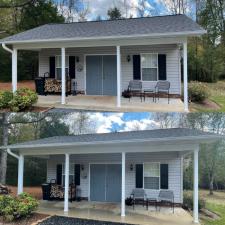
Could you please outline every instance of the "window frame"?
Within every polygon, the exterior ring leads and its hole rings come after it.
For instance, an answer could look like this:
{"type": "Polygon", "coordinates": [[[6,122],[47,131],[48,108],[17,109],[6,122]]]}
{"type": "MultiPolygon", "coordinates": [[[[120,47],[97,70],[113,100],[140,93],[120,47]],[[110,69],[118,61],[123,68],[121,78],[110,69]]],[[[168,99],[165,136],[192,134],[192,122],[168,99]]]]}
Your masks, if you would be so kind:
{"type": "MultiPolygon", "coordinates": [[[[70,173],[70,169],[69,172],[69,177],[72,176],[73,176],[74,184],[75,182],[75,174],[76,176],[75,169],[75,163],[71,163],[69,164],[73,166],[73,171],[72,169],[73,173],[70,173]]],[[[66,164],[62,163],[62,184],[61,184],[64,188],[65,184],[63,182],[63,178],[65,175],[65,165],[66,164]]]]}
{"type": "MultiPolygon", "coordinates": [[[[60,57],[61,58],[61,55],[55,55],[55,79],[57,79],[57,69],[62,69],[62,64],[61,67],[58,67],[57,64],[57,57],[60,57]]],[[[69,74],[69,66],[70,68],[69,63],[69,59],[70,55],[65,55],[65,69],[68,69],[68,76],[69,74]],[[68,56],[68,68],[66,64],[66,59],[68,56]]],[[[60,61],[61,64],[61,59],[60,61]]]]}
{"type": "Polygon", "coordinates": [[[143,189],[148,190],[158,190],[156,191],[161,190],[161,165],[160,167],[161,163],[159,162],[144,162],[143,165],[143,189]],[[159,176],[153,176],[155,177],[151,176],[154,178],[159,178],[159,189],[155,189],[145,188],[145,184],[144,180],[145,176],[144,174],[145,170],[145,164],[158,164],[159,168],[159,176]]]}
{"type": "Polygon", "coordinates": [[[158,57],[159,53],[141,53],[140,56],[140,60],[141,74],[141,81],[144,82],[155,82],[159,81],[159,66],[158,57]],[[156,55],[157,59],[157,67],[150,67],[147,69],[157,69],[157,79],[155,81],[143,80],[143,72],[142,68],[143,70],[142,65],[142,57],[145,55],[156,55]]]}

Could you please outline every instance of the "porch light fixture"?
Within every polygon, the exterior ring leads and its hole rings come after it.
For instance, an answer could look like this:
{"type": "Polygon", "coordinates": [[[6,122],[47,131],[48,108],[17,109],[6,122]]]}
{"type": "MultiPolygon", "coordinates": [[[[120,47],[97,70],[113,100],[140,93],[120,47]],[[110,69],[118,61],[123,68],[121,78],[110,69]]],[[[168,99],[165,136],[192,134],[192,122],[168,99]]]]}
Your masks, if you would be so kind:
{"type": "Polygon", "coordinates": [[[76,62],[79,63],[80,61],[79,57],[76,57],[76,62]]]}
{"type": "Polygon", "coordinates": [[[129,54],[127,57],[127,61],[130,62],[131,60],[131,56],[129,54]]]}
{"type": "Polygon", "coordinates": [[[131,164],[130,167],[130,171],[133,171],[133,164],[131,164]]]}

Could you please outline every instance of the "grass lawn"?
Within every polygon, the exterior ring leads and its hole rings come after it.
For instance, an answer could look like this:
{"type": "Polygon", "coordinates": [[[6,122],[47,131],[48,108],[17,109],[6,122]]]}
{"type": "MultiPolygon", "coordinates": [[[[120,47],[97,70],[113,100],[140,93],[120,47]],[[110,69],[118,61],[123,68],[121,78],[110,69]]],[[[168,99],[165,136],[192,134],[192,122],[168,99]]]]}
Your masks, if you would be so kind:
{"type": "Polygon", "coordinates": [[[201,224],[206,225],[225,225],[225,192],[220,191],[214,192],[214,195],[210,196],[208,191],[204,190],[201,190],[200,192],[200,196],[206,200],[206,208],[210,211],[216,213],[220,218],[216,220],[207,219],[205,218],[201,220],[201,224]]]}
{"type": "Polygon", "coordinates": [[[202,112],[208,112],[213,111],[224,112],[225,110],[225,80],[221,81],[216,82],[218,83],[205,83],[209,89],[210,93],[209,101],[206,102],[209,104],[201,104],[191,103],[190,106],[190,110],[193,112],[197,112],[195,111],[202,112]]]}

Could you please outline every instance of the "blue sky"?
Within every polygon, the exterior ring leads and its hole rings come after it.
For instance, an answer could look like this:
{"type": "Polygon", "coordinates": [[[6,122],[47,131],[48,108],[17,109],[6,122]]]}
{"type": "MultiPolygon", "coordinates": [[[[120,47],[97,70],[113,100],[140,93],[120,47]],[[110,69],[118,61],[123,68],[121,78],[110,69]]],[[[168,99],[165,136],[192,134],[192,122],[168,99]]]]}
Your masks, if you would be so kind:
{"type": "MultiPolygon", "coordinates": [[[[84,8],[83,7],[83,3],[85,5],[89,5],[90,11],[89,15],[88,16],[88,20],[95,20],[97,16],[101,15],[100,16],[104,19],[108,18],[107,17],[107,12],[109,8],[116,6],[120,8],[123,14],[124,17],[125,15],[125,9],[123,3],[125,1],[127,1],[127,4],[129,4],[128,17],[131,15],[134,17],[140,16],[138,14],[137,7],[139,0],[81,0],[77,0],[80,1],[80,9],[84,8]]],[[[171,14],[170,9],[170,4],[171,0],[147,0],[146,2],[146,6],[148,10],[152,16],[157,15],[162,15],[171,14]]],[[[194,8],[190,9],[189,8],[189,12],[193,11],[192,12],[194,15],[193,9],[194,8]]],[[[54,0],[55,2],[59,2],[61,0],[54,0]]]]}

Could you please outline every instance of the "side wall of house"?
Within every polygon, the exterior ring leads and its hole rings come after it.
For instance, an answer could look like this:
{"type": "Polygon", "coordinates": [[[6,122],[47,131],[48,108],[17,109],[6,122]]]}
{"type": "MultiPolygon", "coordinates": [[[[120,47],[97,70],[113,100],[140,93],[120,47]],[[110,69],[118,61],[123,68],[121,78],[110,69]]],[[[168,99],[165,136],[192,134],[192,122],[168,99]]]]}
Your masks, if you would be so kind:
{"type": "MultiPolygon", "coordinates": [[[[122,91],[126,89],[128,85],[129,81],[133,79],[133,66],[132,55],[146,53],[150,53],[167,54],[167,79],[171,84],[171,90],[170,90],[172,94],[181,94],[181,86],[180,63],[180,53],[178,45],[174,45],[170,44],[170,45],[134,46],[121,47],[122,73],[122,91]],[[129,63],[127,60],[127,55],[130,55],[131,60],[129,63]]],[[[76,63],[76,68],[78,64],[83,65],[83,70],[80,72],[76,69],[76,80],[78,84],[78,90],[85,91],[85,56],[89,54],[95,55],[100,54],[116,54],[116,47],[93,47],[91,48],[70,48],[66,49],[66,55],[69,55],[79,57],[79,63],[76,63]]],[[[39,52],[39,76],[43,76],[44,72],[49,72],[49,56],[61,55],[60,49],[44,49],[39,52]]],[[[143,86],[150,87],[154,87],[156,82],[145,82],[143,86]]]]}
{"type": "MultiPolygon", "coordinates": [[[[182,203],[183,199],[182,193],[183,189],[183,185],[182,174],[183,173],[182,166],[182,160],[178,153],[174,152],[169,153],[138,153],[126,154],[126,197],[129,197],[132,191],[135,187],[135,164],[138,164],[146,162],[157,162],[165,164],[168,164],[169,170],[169,189],[174,191],[176,203],[182,203]],[[131,172],[130,167],[131,163],[134,167],[134,168],[131,172]]],[[[70,164],[80,164],[85,168],[81,172],[80,177],[80,181],[81,197],[89,198],[89,183],[90,179],[89,172],[89,164],[108,163],[121,163],[121,154],[91,154],[89,155],[71,155],[70,160],[70,164]]],[[[51,179],[56,179],[56,170],[57,164],[64,164],[64,156],[59,156],[52,156],[48,159],[47,166],[47,182],[50,182],[51,179]]],[[[149,197],[157,197],[159,192],[158,190],[146,190],[149,197]]]]}

